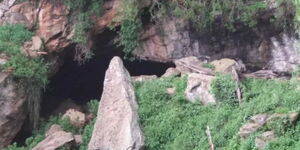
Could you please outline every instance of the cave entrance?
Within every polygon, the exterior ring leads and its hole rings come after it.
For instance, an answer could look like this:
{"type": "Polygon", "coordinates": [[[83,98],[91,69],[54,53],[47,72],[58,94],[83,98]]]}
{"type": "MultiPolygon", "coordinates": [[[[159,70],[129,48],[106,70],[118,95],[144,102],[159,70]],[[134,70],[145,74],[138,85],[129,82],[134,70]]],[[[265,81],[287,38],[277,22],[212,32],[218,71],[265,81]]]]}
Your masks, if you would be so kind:
{"type": "MultiPolygon", "coordinates": [[[[106,30],[98,36],[96,37],[93,52],[94,56],[84,64],[80,65],[75,61],[73,59],[74,54],[70,53],[71,54],[65,56],[64,62],[57,73],[49,79],[50,82],[46,90],[42,105],[42,117],[46,117],[52,114],[55,109],[58,108],[61,103],[67,99],[78,105],[84,106],[89,100],[94,99],[100,99],[102,92],[105,73],[111,60],[114,56],[118,56],[122,58],[124,55],[121,47],[118,47],[112,42],[117,35],[115,31],[106,30]]],[[[123,59],[124,64],[131,76],[148,75],[155,75],[160,76],[170,67],[174,67],[174,64],[170,63],[161,63],[148,61],[138,60],[131,61],[129,60],[123,59]]],[[[71,46],[70,52],[74,51],[71,46]]]]}

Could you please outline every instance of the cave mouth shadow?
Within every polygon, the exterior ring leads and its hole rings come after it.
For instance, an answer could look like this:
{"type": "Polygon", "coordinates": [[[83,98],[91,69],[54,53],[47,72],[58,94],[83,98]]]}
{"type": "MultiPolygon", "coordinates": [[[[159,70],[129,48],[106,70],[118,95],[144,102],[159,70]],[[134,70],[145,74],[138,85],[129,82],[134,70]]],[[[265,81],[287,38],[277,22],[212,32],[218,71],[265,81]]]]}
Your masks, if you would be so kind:
{"type": "MultiPolygon", "coordinates": [[[[75,61],[73,59],[74,54],[66,55],[64,59],[64,63],[59,70],[54,76],[49,79],[49,83],[44,94],[44,97],[42,102],[41,115],[46,118],[65,100],[69,99],[73,102],[78,105],[84,105],[88,102],[93,99],[100,99],[102,92],[105,73],[109,65],[110,61],[114,56],[118,56],[123,59],[124,65],[130,74],[131,76],[148,75],[155,75],[160,76],[164,74],[167,69],[171,67],[175,67],[174,63],[163,63],[134,59],[136,60],[131,61],[127,59],[124,59],[124,54],[121,47],[116,46],[116,44],[111,44],[113,39],[117,36],[117,32],[108,30],[103,33],[97,37],[96,41],[93,47],[94,56],[84,64],[80,65],[75,61]]],[[[75,51],[71,49],[70,52],[75,51]]]]}

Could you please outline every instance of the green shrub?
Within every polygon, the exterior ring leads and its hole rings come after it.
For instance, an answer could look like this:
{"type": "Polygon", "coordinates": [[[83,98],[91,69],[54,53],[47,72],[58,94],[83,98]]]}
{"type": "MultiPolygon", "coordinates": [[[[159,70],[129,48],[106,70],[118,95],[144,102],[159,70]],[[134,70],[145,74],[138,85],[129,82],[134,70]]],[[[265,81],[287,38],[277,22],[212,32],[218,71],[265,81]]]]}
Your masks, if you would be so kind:
{"type": "Polygon", "coordinates": [[[121,28],[119,32],[120,41],[119,45],[123,46],[123,50],[125,54],[125,58],[127,58],[131,56],[133,51],[137,48],[139,44],[139,40],[141,25],[139,5],[139,2],[136,0],[124,0],[122,3],[122,9],[124,9],[120,12],[121,24],[121,28]]]}
{"type": "Polygon", "coordinates": [[[236,96],[235,92],[236,86],[235,82],[231,76],[227,74],[223,75],[224,74],[218,74],[214,80],[212,82],[212,92],[216,99],[221,102],[222,101],[232,101],[236,100],[236,96]]]}
{"type": "Polygon", "coordinates": [[[16,78],[28,80],[33,81],[33,84],[37,85],[39,87],[44,87],[47,83],[47,66],[43,61],[43,59],[39,57],[35,58],[28,58],[21,53],[21,47],[25,41],[29,41],[33,35],[33,33],[29,31],[22,25],[18,24],[19,25],[6,25],[0,26],[0,52],[4,53],[5,54],[9,57],[8,62],[2,66],[1,67],[2,71],[4,69],[11,69],[13,70],[13,74],[16,78]]]}
{"type": "MultiPolygon", "coordinates": [[[[171,150],[194,149],[205,150],[209,149],[207,135],[205,134],[206,126],[210,126],[212,139],[216,149],[233,150],[251,150],[255,149],[255,137],[269,128],[262,128],[245,140],[240,140],[238,135],[239,129],[251,116],[261,113],[265,113],[269,114],[276,113],[286,113],[298,111],[300,106],[300,90],[295,90],[297,85],[289,81],[269,80],[263,80],[249,79],[242,82],[245,86],[243,103],[239,105],[233,105],[226,103],[220,103],[215,106],[205,106],[195,105],[187,102],[184,95],[186,84],[186,78],[162,78],[160,79],[136,83],[134,83],[139,106],[139,114],[142,128],[144,132],[146,139],[145,143],[148,150],[171,150]],[[166,93],[166,88],[176,87],[176,92],[173,96],[166,93]]],[[[288,149],[295,149],[299,148],[299,139],[300,124],[298,123],[293,127],[284,125],[286,121],[280,121],[268,126],[279,130],[282,134],[278,134],[276,140],[267,145],[267,149],[277,150],[288,149]]]]}

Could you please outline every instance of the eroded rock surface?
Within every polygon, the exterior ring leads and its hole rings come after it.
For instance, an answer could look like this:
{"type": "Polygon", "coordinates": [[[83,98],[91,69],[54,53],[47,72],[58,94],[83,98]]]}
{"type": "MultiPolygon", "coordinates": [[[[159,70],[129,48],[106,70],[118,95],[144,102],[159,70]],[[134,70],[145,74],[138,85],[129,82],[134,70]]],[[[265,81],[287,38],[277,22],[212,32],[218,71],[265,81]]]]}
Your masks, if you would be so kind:
{"type": "Polygon", "coordinates": [[[278,119],[287,117],[289,119],[290,123],[293,123],[298,119],[299,115],[298,113],[292,113],[288,114],[270,114],[272,115],[264,114],[259,114],[251,117],[248,122],[241,127],[239,132],[239,136],[243,139],[246,139],[250,135],[262,127],[267,123],[270,121],[275,120],[273,119],[278,119]]]}
{"type": "Polygon", "coordinates": [[[36,146],[31,150],[55,150],[65,145],[69,144],[75,140],[73,135],[74,134],[63,131],[58,131],[48,136],[36,146]]]}
{"type": "Polygon", "coordinates": [[[94,129],[91,140],[89,143],[88,150],[139,150],[143,148],[144,144],[144,138],[138,122],[139,117],[137,111],[138,107],[133,87],[130,80],[130,76],[126,69],[125,69],[121,60],[119,57],[114,57],[111,61],[108,69],[106,72],[103,92],[99,106],[98,111],[98,116],[95,124],[94,129]]]}
{"type": "Polygon", "coordinates": [[[294,36],[295,35],[283,32],[277,32],[282,29],[277,29],[268,24],[262,24],[258,26],[258,30],[245,29],[238,32],[230,33],[224,33],[225,29],[221,28],[214,28],[214,33],[211,34],[207,33],[198,33],[191,27],[189,22],[182,19],[172,18],[164,18],[158,23],[147,28],[145,28],[142,34],[142,38],[141,46],[137,48],[135,53],[142,59],[159,61],[162,62],[170,62],[182,58],[190,56],[194,56],[205,59],[214,60],[224,58],[241,58],[245,64],[249,66],[253,66],[276,71],[277,72],[291,72],[296,65],[300,58],[294,46],[296,41],[294,36]]]}
{"type": "Polygon", "coordinates": [[[215,104],[216,102],[215,98],[211,92],[211,82],[213,81],[214,77],[214,76],[207,75],[203,74],[192,73],[188,75],[188,80],[187,87],[185,91],[185,93],[187,100],[194,103],[199,102],[202,104],[206,105],[211,104],[215,104]]]}
{"type": "Polygon", "coordinates": [[[13,79],[11,75],[4,73],[0,73],[0,150],[10,144],[20,130],[26,117],[27,113],[26,100],[26,96],[27,94],[23,88],[16,83],[13,79]]]}

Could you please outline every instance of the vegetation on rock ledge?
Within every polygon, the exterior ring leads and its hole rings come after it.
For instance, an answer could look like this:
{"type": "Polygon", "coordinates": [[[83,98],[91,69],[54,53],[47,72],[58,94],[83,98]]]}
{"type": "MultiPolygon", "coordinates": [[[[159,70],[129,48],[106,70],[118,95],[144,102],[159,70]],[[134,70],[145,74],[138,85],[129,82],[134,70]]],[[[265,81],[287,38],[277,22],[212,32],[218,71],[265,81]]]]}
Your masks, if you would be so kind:
{"type": "Polygon", "coordinates": [[[0,27],[0,51],[4,59],[8,59],[6,63],[1,67],[2,70],[11,71],[16,78],[20,79],[24,79],[28,81],[32,81],[32,84],[34,84],[38,87],[44,87],[47,83],[47,67],[42,58],[39,57],[31,58],[26,57],[21,51],[21,48],[24,42],[31,40],[33,33],[29,31],[22,25],[4,25],[0,27]]]}

